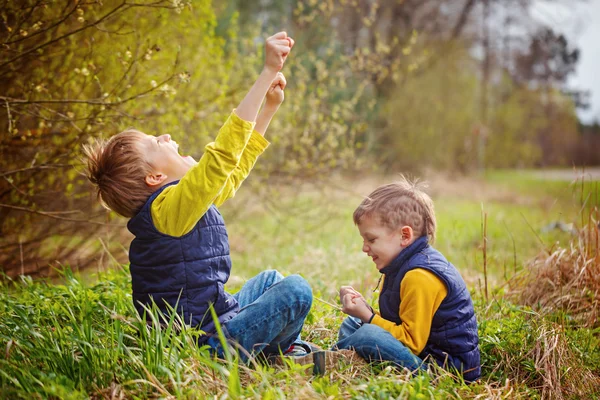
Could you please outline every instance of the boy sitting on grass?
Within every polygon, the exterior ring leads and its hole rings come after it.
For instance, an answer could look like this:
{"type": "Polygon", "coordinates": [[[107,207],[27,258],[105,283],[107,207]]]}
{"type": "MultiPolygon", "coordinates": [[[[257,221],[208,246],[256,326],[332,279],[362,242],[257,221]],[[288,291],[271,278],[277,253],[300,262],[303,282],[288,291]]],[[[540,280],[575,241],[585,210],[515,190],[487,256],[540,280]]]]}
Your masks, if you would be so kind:
{"type": "Polygon", "coordinates": [[[142,317],[153,301],[165,315],[172,309],[183,318],[183,322],[207,333],[199,339],[199,344],[208,344],[218,356],[223,354],[209,307],[213,307],[226,337],[242,346],[242,361],[257,353],[307,355],[306,344],[300,341],[299,335],[312,303],[312,292],[308,283],[299,275],[284,277],[276,271],[265,271],[248,281],[237,294],[232,295],[223,290],[231,271],[230,249],[224,222],[217,208],[235,193],[249,173],[258,157],[270,144],[262,137],[284,98],[285,79],[280,71],[295,42],[284,31],[267,39],[264,69],[246,96],[224,124],[214,142],[207,145],[204,154],[197,163],[191,156],[180,156],[176,142],[167,134],[152,136],[130,128],[107,140],[84,148],[88,161],[88,177],[97,188],[99,200],[110,209],[129,219],[128,228],[134,235],[129,254],[134,305],[142,317]],[[263,111],[257,113],[266,95],[263,111]]]}
{"type": "Polygon", "coordinates": [[[381,186],[371,193],[354,212],[353,218],[363,239],[363,252],[370,256],[380,273],[383,283],[379,297],[379,312],[372,310],[361,294],[349,286],[342,286],[339,293],[343,312],[349,315],[340,326],[339,341],[333,349],[353,349],[367,361],[386,361],[413,371],[424,368],[423,361],[433,361],[443,367],[457,370],[468,383],[480,378],[480,359],[477,324],[471,297],[459,272],[442,254],[429,245],[435,240],[436,222],[432,199],[417,184],[402,177],[398,182],[381,186]]]}

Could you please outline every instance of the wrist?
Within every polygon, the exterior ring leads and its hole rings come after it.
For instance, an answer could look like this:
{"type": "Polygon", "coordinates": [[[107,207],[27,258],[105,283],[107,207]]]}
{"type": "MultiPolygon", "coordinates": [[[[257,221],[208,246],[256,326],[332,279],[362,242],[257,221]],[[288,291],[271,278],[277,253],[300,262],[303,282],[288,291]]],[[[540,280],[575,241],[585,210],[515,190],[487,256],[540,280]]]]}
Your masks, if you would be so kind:
{"type": "Polygon", "coordinates": [[[262,72],[261,70],[261,75],[265,76],[271,79],[272,80],[276,77],[278,72],[279,72],[279,69],[265,65],[263,68],[262,72]]]}
{"type": "Polygon", "coordinates": [[[264,106],[263,109],[265,113],[273,114],[277,111],[281,104],[282,103],[272,103],[267,101],[264,106]]]}
{"type": "Polygon", "coordinates": [[[360,319],[365,323],[370,323],[374,317],[375,313],[370,310],[367,310],[360,319]]]}

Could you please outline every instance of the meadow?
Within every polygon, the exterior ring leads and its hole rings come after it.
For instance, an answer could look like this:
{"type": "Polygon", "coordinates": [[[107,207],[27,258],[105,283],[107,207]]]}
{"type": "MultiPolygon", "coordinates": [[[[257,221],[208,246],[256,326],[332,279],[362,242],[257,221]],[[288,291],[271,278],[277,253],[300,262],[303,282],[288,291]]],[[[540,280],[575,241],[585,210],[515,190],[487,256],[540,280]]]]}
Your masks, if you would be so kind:
{"type": "MultiPolygon", "coordinates": [[[[100,398],[104,399],[137,398],[299,398],[415,399],[512,398],[590,399],[600,396],[600,327],[596,311],[565,306],[565,298],[577,297],[548,280],[535,274],[540,263],[552,269],[552,260],[573,261],[572,269],[581,257],[591,279],[576,288],[586,304],[598,305],[600,264],[598,250],[597,207],[599,203],[597,181],[585,175],[579,180],[544,179],[530,171],[492,171],[480,177],[451,177],[438,174],[428,175],[429,191],[435,202],[438,226],[436,246],[461,271],[474,299],[478,319],[483,370],[481,381],[470,386],[443,370],[413,376],[385,365],[374,366],[343,362],[320,378],[311,375],[307,366],[238,365],[232,353],[224,361],[211,358],[207,350],[193,345],[197,332],[192,329],[176,329],[179,321],[173,316],[162,330],[149,328],[137,318],[131,300],[128,266],[118,263],[103,271],[73,273],[66,265],[57,279],[37,282],[27,277],[3,280],[0,292],[0,341],[5,354],[0,359],[0,398],[100,398]],[[532,301],[531,289],[553,287],[561,293],[561,302],[532,301]]],[[[266,269],[276,269],[285,274],[301,273],[312,285],[315,298],[302,337],[326,348],[336,341],[338,327],[345,316],[339,311],[338,288],[350,283],[376,306],[379,274],[361,248],[362,242],[351,217],[354,208],[376,185],[393,180],[393,176],[369,176],[359,177],[327,177],[315,182],[299,181],[293,185],[249,179],[237,195],[222,208],[230,236],[233,266],[228,290],[236,292],[245,280],[266,269]]],[[[154,311],[155,325],[163,322],[154,311]]]]}

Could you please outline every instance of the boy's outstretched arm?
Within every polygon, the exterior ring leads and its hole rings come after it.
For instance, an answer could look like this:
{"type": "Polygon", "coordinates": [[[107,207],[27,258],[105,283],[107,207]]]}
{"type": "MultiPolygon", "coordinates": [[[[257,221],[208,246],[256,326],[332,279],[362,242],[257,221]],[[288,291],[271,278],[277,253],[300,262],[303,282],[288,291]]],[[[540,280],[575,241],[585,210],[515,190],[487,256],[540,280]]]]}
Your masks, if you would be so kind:
{"type": "MultiPolygon", "coordinates": [[[[155,200],[152,205],[152,217],[156,227],[160,232],[174,236],[180,236],[190,231],[198,221],[223,193],[232,175],[240,164],[242,156],[252,135],[258,111],[263,100],[278,72],[282,67],[293,45],[294,41],[283,31],[268,38],[265,45],[265,65],[258,79],[232,115],[221,129],[214,142],[207,145],[204,154],[197,164],[188,171],[178,184],[167,188],[155,200]]],[[[263,149],[268,143],[263,143],[263,149]]],[[[259,134],[259,138],[266,142],[259,134]]],[[[268,126],[268,122],[262,126],[268,126]]]]}
{"type": "Polygon", "coordinates": [[[287,83],[284,75],[279,71],[271,84],[266,95],[265,105],[258,116],[256,121],[255,130],[259,133],[264,136],[273,117],[279,108],[279,107],[284,100],[284,90],[287,83]]]}
{"type": "Polygon", "coordinates": [[[257,159],[268,146],[268,142],[260,136],[264,136],[272,118],[279,108],[284,99],[284,91],[286,84],[285,78],[280,71],[273,81],[266,95],[266,99],[265,104],[258,116],[254,131],[248,142],[237,167],[230,176],[222,192],[215,200],[214,204],[218,207],[223,204],[226,200],[234,196],[237,191],[252,169],[257,159]]]}
{"type": "Polygon", "coordinates": [[[294,42],[292,38],[288,37],[286,32],[280,32],[266,39],[265,52],[266,51],[264,68],[255,83],[236,109],[236,114],[242,119],[248,121],[256,121],[257,115],[263,100],[272,83],[283,66],[287,57],[293,46],[294,42]]]}

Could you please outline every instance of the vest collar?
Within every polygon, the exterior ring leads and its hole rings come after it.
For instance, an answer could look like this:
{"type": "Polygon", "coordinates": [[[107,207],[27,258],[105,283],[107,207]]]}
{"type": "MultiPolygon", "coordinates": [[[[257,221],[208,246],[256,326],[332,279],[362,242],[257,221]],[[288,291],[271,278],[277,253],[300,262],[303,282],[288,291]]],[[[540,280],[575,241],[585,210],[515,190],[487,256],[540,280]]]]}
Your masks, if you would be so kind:
{"type": "Polygon", "coordinates": [[[384,274],[388,274],[398,270],[402,265],[414,255],[422,250],[428,246],[428,240],[427,236],[422,236],[418,238],[411,244],[403,250],[400,253],[389,265],[381,269],[380,273],[384,274]]]}
{"type": "Polygon", "coordinates": [[[146,216],[144,211],[149,210],[152,203],[158,195],[168,187],[176,184],[180,181],[177,180],[163,186],[152,193],[142,208],[138,212],[135,216],[134,216],[128,221],[127,226],[130,232],[134,233],[134,228],[138,221],[142,219],[146,216]]]}

